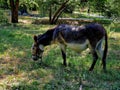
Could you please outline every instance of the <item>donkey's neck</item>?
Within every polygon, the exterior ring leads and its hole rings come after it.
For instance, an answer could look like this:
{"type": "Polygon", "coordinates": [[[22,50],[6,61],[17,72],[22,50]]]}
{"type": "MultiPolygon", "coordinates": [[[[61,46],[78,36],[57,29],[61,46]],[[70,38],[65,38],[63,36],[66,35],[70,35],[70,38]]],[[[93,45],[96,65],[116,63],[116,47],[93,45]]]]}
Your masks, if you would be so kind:
{"type": "Polygon", "coordinates": [[[49,30],[42,35],[40,36],[38,36],[38,43],[43,45],[44,46],[50,45],[53,39],[53,35],[54,29],[50,29],[52,30],[49,30]]]}

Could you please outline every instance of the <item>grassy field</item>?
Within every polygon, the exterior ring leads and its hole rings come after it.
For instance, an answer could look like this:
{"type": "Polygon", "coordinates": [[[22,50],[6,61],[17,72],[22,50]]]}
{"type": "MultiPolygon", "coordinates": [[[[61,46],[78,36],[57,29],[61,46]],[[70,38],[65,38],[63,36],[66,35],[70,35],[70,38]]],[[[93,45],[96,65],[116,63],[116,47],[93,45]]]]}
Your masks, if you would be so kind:
{"type": "Polygon", "coordinates": [[[59,48],[60,47],[56,45],[46,46],[43,59],[43,63],[38,62],[34,62],[31,58],[31,46],[33,42],[33,38],[32,38],[34,34],[39,34],[44,32],[48,29],[53,27],[55,26],[49,25],[42,25],[24,24],[20,23],[22,24],[12,25],[8,25],[0,26],[0,90],[79,90],[80,85],[82,85],[83,90],[120,90],[120,26],[116,25],[105,26],[109,34],[109,50],[107,60],[107,71],[105,74],[102,70],[101,60],[100,59],[98,60],[93,72],[89,72],[88,70],[92,62],[92,58],[90,54],[89,55],[89,50],[82,52],[84,53],[78,54],[73,51],[69,49],[67,49],[67,60],[68,66],[66,67],[65,68],[62,64],[62,60],[61,53],[59,48]]]}

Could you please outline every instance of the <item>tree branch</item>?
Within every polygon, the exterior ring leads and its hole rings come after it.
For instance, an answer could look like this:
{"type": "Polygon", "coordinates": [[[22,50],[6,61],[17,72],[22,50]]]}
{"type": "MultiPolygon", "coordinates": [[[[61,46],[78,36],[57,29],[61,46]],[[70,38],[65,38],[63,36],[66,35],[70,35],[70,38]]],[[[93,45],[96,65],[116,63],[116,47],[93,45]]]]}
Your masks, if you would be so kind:
{"type": "Polygon", "coordinates": [[[53,16],[53,17],[50,23],[53,24],[57,19],[55,18],[61,14],[59,13],[62,13],[64,7],[65,7],[69,0],[66,0],[61,6],[55,13],[53,16]]]}
{"type": "Polygon", "coordinates": [[[16,0],[15,4],[18,8],[19,6],[19,0],[16,0]]]}

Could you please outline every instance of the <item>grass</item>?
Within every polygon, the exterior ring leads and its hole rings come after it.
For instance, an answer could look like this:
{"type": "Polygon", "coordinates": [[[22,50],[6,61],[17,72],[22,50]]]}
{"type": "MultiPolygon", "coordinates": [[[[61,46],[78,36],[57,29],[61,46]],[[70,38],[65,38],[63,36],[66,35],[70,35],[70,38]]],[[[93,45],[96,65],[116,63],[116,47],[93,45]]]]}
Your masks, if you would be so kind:
{"type": "Polygon", "coordinates": [[[109,26],[105,25],[105,27],[108,31],[109,35],[109,51],[107,59],[107,74],[102,71],[101,61],[100,59],[98,60],[93,72],[89,72],[88,70],[92,62],[92,58],[90,54],[89,55],[89,50],[82,52],[84,53],[78,54],[73,51],[69,49],[67,49],[67,60],[68,66],[66,67],[65,68],[62,64],[62,59],[60,50],[58,46],[56,45],[46,46],[43,59],[43,63],[40,63],[40,61],[34,62],[31,58],[31,51],[30,53],[32,42],[33,44],[33,40],[32,38],[34,34],[38,34],[43,33],[49,28],[55,27],[52,25],[41,25],[25,24],[19,23],[21,24],[14,25],[8,24],[10,25],[1,26],[0,29],[0,90],[79,90],[80,85],[82,84],[83,86],[83,90],[120,90],[120,26],[117,24],[111,25],[109,26]]]}

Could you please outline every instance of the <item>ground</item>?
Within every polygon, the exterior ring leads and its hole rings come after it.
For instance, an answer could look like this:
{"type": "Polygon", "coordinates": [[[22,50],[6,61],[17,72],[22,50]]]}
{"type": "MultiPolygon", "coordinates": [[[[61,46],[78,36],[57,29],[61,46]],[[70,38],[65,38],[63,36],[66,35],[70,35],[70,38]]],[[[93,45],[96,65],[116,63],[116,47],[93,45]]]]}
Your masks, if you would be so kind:
{"type": "Polygon", "coordinates": [[[67,60],[68,66],[66,67],[65,68],[62,64],[62,60],[61,53],[59,47],[60,46],[55,45],[47,46],[44,53],[43,62],[41,63],[40,61],[34,62],[31,58],[31,48],[33,41],[33,35],[35,34],[39,34],[43,33],[50,28],[54,27],[56,25],[36,25],[29,23],[25,23],[29,21],[25,21],[24,23],[4,25],[0,26],[0,90],[79,90],[80,85],[82,85],[83,90],[120,90],[120,28],[119,24],[104,25],[106,29],[108,32],[109,38],[108,43],[109,41],[109,47],[107,61],[107,71],[105,74],[102,70],[101,60],[100,59],[98,60],[93,72],[89,72],[88,70],[92,62],[92,58],[90,52],[89,54],[89,50],[87,50],[80,54],[78,54],[73,51],[69,49],[67,49],[67,60]]]}

